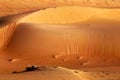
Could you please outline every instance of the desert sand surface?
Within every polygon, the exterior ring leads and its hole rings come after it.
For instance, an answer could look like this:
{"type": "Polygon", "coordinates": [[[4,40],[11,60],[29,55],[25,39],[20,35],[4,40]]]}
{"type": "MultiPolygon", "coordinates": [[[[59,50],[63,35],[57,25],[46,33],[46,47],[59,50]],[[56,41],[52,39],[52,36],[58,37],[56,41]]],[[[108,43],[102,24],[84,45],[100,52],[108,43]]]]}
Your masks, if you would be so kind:
{"type": "Polygon", "coordinates": [[[8,75],[3,76],[1,77],[0,75],[0,80],[3,80],[1,79],[6,80],[17,80],[15,79],[20,80],[22,79],[29,80],[27,79],[32,80],[40,80],[38,79],[43,80],[82,80],[82,78],[78,75],[80,74],[75,73],[74,70],[72,70],[60,67],[52,68],[54,67],[47,67],[43,68],[39,69],[41,70],[31,72],[27,72],[19,73],[8,75]],[[31,74],[31,78],[30,76],[31,74]]]}
{"type": "Polygon", "coordinates": [[[97,0],[34,0],[36,1],[30,0],[21,0],[23,1],[19,0],[12,0],[14,1],[8,0],[1,0],[0,3],[1,7],[0,5],[0,12],[1,10],[0,15],[0,17],[4,17],[5,16],[19,14],[27,12],[32,11],[40,10],[53,7],[66,6],[75,6],[79,5],[77,6],[90,7],[95,7],[110,8],[118,8],[120,7],[120,3],[119,5],[120,1],[118,0],[101,0],[103,1],[97,0]]]}
{"type": "Polygon", "coordinates": [[[43,80],[120,80],[120,68],[115,68],[114,66],[114,70],[112,70],[113,68],[99,68],[95,69],[97,68],[86,70],[87,69],[81,70],[74,70],[61,67],[44,67],[46,66],[42,67],[38,70],[29,72],[27,72],[13,73],[5,75],[0,75],[0,80],[22,80],[20,79],[27,80],[40,80],[38,79],[43,80]],[[111,71],[106,71],[109,70],[110,70],[111,69],[111,71]],[[106,69],[108,70],[105,70],[106,69]],[[115,70],[116,69],[118,70],[115,70]]]}
{"type": "MultiPolygon", "coordinates": [[[[107,9],[87,8],[69,7],[65,8],[65,12],[67,9],[70,12],[71,9],[71,14],[64,14],[64,9],[64,8],[60,7],[61,8],[55,8],[59,10],[55,14],[57,15],[52,14],[55,13],[53,9],[54,8],[48,9],[47,8],[48,12],[44,11],[42,12],[38,11],[38,13],[36,12],[22,19],[14,25],[8,26],[9,27],[13,27],[14,30],[9,29],[5,32],[11,33],[9,35],[7,34],[3,34],[9,36],[2,36],[1,34],[1,43],[5,43],[5,45],[4,49],[0,51],[0,80],[22,80],[20,79],[27,80],[62,80],[120,80],[120,41],[120,33],[119,29],[120,21],[119,17],[120,17],[118,14],[120,13],[119,9],[107,9]],[[40,69],[32,71],[28,71],[20,72],[23,71],[29,65],[39,66],[40,68],[40,69]],[[76,13],[80,13],[79,9],[83,12],[80,14],[74,14],[76,13]],[[81,17],[75,17],[71,15],[78,15],[81,17]],[[89,12],[90,10],[90,15],[84,14],[89,12]],[[54,15],[52,19],[50,16],[52,15],[54,15]],[[67,16],[68,17],[63,16],[63,14],[67,16]],[[61,16],[56,18],[55,16],[59,16],[61,16]],[[53,12],[52,11],[54,12],[49,14],[49,12],[53,12]],[[41,66],[47,66],[45,67],[40,67],[41,66]],[[72,20],[71,18],[70,20],[70,17],[74,19],[72,20]],[[60,22],[58,23],[56,25],[56,22],[60,22]],[[14,72],[19,72],[17,73],[12,73],[14,72]],[[64,20],[64,17],[65,17],[66,20],[64,20]],[[73,20],[76,21],[74,23],[73,20]],[[75,13],[73,11],[74,9],[75,13]],[[96,11],[95,13],[93,12],[96,11]],[[81,18],[82,15],[82,20],[81,18]],[[13,32],[8,32],[11,31],[13,32]]],[[[19,16],[15,16],[15,20],[19,18],[19,16]]],[[[13,17],[9,20],[11,21],[13,17]]],[[[0,29],[3,29],[4,27],[0,29]]]]}
{"type": "Polygon", "coordinates": [[[119,42],[117,42],[116,39],[119,41],[119,36],[114,36],[120,32],[115,29],[114,32],[112,26],[111,27],[113,32],[109,31],[107,33],[103,33],[104,27],[103,30],[99,30],[94,27],[92,27],[96,29],[91,31],[96,34],[92,34],[91,32],[91,37],[89,40],[88,35],[90,33],[85,33],[92,30],[84,28],[80,25],[72,25],[74,26],[68,25],[46,25],[36,24],[24,23],[20,23],[14,33],[12,37],[5,50],[1,52],[1,63],[3,63],[4,64],[0,64],[1,68],[0,73],[1,74],[0,79],[7,80],[25,79],[25,80],[29,79],[34,80],[34,79],[53,80],[104,80],[119,80],[120,78],[120,68],[119,59],[120,61],[119,53],[119,47],[116,46],[117,45],[119,46],[119,42]],[[66,68],[54,68],[48,67],[44,70],[35,71],[31,72],[18,73],[12,74],[12,72],[16,71],[18,72],[24,70],[27,65],[48,66],[61,66],[66,68]],[[118,48],[118,49],[115,53],[114,48],[109,51],[108,47],[104,50],[102,47],[101,42],[104,43],[102,42],[110,40],[109,47],[113,47],[112,46],[113,45],[118,48]],[[100,34],[104,34],[104,41],[100,41],[102,37],[98,36],[98,35],[102,35],[100,34]],[[95,45],[93,39],[97,39],[97,41],[95,45]],[[112,32],[116,33],[114,35],[108,36],[108,35],[114,33],[112,32]],[[90,42],[91,40],[91,44],[87,44],[90,42]],[[100,49],[98,52],[98,48],[100,49]],[[32,75],[31,77],[28,75],[32,75]],[[50,29],[48,28],[51,27],[50,29]],[[82,28],[82,33],[81,31],[82,28]],[[112,38],[111,40],[109,39],[112,38]],[[98,45],[100,46],[95,46],[98,45]],[[116,45],[115,44],[116,41],[116,45]]]}
{"type": "MultiPolygon", "coordinates": [[[[69,7],[70,6],[66,6],[64,7],[50,8],[43,10],[38,11],[31,14],[25,17],[18,21],[20,22],[17,23],[27,23],[42,24],[92,24],[92,21],[94,25],[95,24],[99,22],[100,25],[100,22],[105,25],[106,24],[108,24],[106,23],[110,24],[110,20],[114,25],[118,25],[114,23],[117,22],[115,23],[119,23],[120,19],[119,20],[120,16],[120,10],[119,8],[113,9],[104,8],[88,7],[73,6],[69,7]],[[95,18],[96,20],[96,21],[94,20],[95,18]],[[112,22],[113,21],[115,22],[112,22]]],[[[101,27],[103,26],[99,26],[97,27],[101,27]]]]}

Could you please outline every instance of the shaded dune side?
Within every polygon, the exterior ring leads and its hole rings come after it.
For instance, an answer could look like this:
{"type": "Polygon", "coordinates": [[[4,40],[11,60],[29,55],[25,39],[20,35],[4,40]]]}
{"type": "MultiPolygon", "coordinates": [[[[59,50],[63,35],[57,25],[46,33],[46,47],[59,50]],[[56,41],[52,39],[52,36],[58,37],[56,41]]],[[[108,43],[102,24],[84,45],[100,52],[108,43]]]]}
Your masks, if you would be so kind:
{"type": "Polygon", "coordinates": [[[11,23],[11,24],[3,26],[0,30],[0,50],[4,50],[9,42],[14,32],[16,27],[16,23],[11,23]]]}
{"type": "Polygon", "coordinates": [[[8,16],[1,18],[0,19],[0,43],[1,41],[0,46],[0,50],[4,50],[5,49],[13,34],[16,28],[17,22],[26,16],[34,12],[32,11],[28,12],[27,12],[20,14],[19,14],[8,16]]]}
{"type": "MultiPolygon", "coordinates": [[[[119,63],[120,58],[119,53],[114,50],[117,46],[113,45],[115,44],[115,41],[117,45],[120,45],[114,40],[116,40],[117,36],[108,36],[108,33],[100,32],[96,32],[96,30],[89,30],[85,29],[81,31],[81,27],[76,30],[53,29],[55,30],[49,29],[45,29],[44,27],[51,27],[48,25],[20,24],[17,26],[19,26],[15,32],[15,33],[12,38],[5,51],[5,55],[6,54],[8,59],[17,59],[19,60],[15,62],[14,66],[19,66],[15,69],[22,68],[27,65],[30,64],[40,65],[61,66],[65,67],[78,69],[86,67],[105,67],[120,66],[119,63]],[[103,38],[101,34],[103,34],[104,37],[103,38]],[[105,43],[109,40],[111,40],[107,43],[105,43]],[[114,37],[115,37],[113,40],[111,39],[114,37]]],[[[59,26],[57,25],[51,25],[54,26],[59,26]]]]}

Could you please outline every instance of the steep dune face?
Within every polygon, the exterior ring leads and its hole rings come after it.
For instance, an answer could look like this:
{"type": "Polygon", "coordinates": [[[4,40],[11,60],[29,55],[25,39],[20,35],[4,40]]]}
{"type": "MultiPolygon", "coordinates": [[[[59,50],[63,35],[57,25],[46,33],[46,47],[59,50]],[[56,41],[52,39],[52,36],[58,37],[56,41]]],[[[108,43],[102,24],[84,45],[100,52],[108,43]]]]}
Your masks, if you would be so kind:
{"type": "MultiPolygon", "coordinates": [[[[119,32],[119,24],[120,20],[119,18],[120,16],[118,14],[120,13],[120,9],[104,9],[85,7],[78,7],[76,6],[72,7],[61,7],[54,9],[47,9],[43,11],[37,12],[34,13],[24,18],[19,22],[22,23],[29,23],[25,25],[26,27],[31,25],[33,28],[33,26],[37,28],[38,27],[40,27],[41,30],[45,31],[45,29],[50,36],[51,33],[49,32],[53,32],[53,34],[56,34],[57,32],[69,40],[71,41],[65,41],[71,44],[67,44],[69,45],[71,49],[72,50],[68,52],[75,53],[80,53],[78,52],[83,50],[81,50],[81,46],[84,45],[86,45],[82,47],[86,47],[85,51],[90,51],[88,50],[90,49],[87,50],[88,47],[93,49],[93,54],[112,54],[115,56],[119,56],[119,32]],[[39,25],[43,23],[46,24],[63,24],[61,25],[39,25]],[[94,50],[97,51],[99,52],[94,52],[94,50]],[[63,25],[65,24],[70,24],[68,25],[63,25]],[[88,13],[90,14],[87,14],[88,13]],[[30,23],[32,24],[29,24],[30,23]],[[75,49],[77,50],[74,50],[75,49]],[[105,51],[107,52],[104,52],[105,51]]],[[[46,32],[42,33],[44,34],[46,32]]],[[[50,40],[49,38],[48,40],[50,40]]],[[[55,38],[54,40],[56,40],[55,38]]],[[[59,41],[58,39],[57,41],[59,41]]],[[[91,53],[91,49],[90,52],[91,53]]],[[[82,53],[84,52],[80,52],[82,53]]],[[[24,27],[24,24],[23,25],[24,27]]],[[[49,45],[49,42],[48,43],[49,45]]]]}
{"type": "Polygon", "coordinates": [[[110,66],[119,66],[120,55],[119,54],[119,35],[119,31],[111,29],[113,30],[111,32],[111,30],[106,32],[106,30],[102,29],[103,30],[93,29],[88,29],[80,25],[74,26],[76,25],[71,26],[67,25],[45,25],[25,24],[20,24],[14,34],[9,44],[6,49],[6,54],[9,56],[17,58],[17,57],[24,60],[25,64],[29,64],[46,65],[58,65],[71,68],[91,67],[110,66]],[[69,27],[67,28],[65,30],[65,27],[69,27]],[[49,61],[46,61],[46,57],[47,59],[49,61]],[[98,63],[99,61],[99,65],[98,63]]]}
{"type": "MultiPolygon", "coordinates": [[[[85,6],[89,7],[87,6],[92,7],[97,7],[112,8],[118,8],[120,7],[119,2],[119,0],[108,0],[104,1],[92,0],[79,0],[81,1],[77,0],[61,0],[63,1],[56,0],[50,1],[52,0],[35,0],[37,1],[27,0],[22,1],[20,0],[15,0],[13,1],[8,0],[4,1],[0,1],[1,6],[0,7],[0,12],[1,10],[0,17],[0,22],[6,21],[8,25],[7,26],[11,26],[8,24],[12,24],[13,22],[17,22],[18,20],[18,18],[14,16],[18,15],[16,16],[22,15],[27,13],[36,11],[48,8],[63,6],[82,6],[87,7],[85,6]]],[[[73,23],[76,21],[71,22],[73,23]]],[[[0,28],[1,26],[1,25],[0,23],[0,28]]],[[[6,27],[4,26],[2,26],[2,27],[6,27]]],[[[44,23],[44,20],[43,21],[44,23]]],[[[2,48],[2,45],[1,46],[2,48]]]]}
{"type": "Polygon", "coordinates": [[[0,29],[0,50],[4,50],[2,49],[6,48],[7,44],[11,38],[15,29],[16,25],[17,24],[13,23],[8,25],[7,25],[4,27],[0,29]]]}
{"type": "Polygon", "coordinates": [[[34,12],[31,12],[33,11],[29,12],[28,12],[20,14],[13,15],[0,18],[0,50],[4,50],[5,47],[6,49],[6,47],[14,32],[16,28],[17,22],[26,16],[34,12]]]}

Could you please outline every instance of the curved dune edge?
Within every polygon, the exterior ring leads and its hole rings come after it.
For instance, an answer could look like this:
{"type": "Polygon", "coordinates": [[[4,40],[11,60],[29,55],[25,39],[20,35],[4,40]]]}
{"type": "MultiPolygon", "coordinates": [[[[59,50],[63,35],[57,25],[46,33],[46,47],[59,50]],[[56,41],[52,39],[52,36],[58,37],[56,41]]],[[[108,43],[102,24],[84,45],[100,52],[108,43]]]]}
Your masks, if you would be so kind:
{"type": "MultiPolygon", "coordinates": [[[[120,21],[120,14],[119,16],[120,12],[120,9],[109,9],[99,8],[85,7],[73,6],[71,7],[63,7],[51,8],[44,10],[35,12],[27,16],[19,21],[18,23],[27,23],[42,24],[79,24],[83,22],[87,22],[85,23],[89,22],[86,20],[89,20],[93,18],[97,19],[97,17],[99,21],[99,18],[104,19],[109,19],[115,21],[113,22],[118,21],[120,21]]],[[[104,24],[104,21],[101,21],[101,23],[103,22],[104,24]]],[[[107,23],[107,20],[106,21],[107,23]]]]}
{"type": "Polygon", "coordinates": [[[25,72],[21,73],[11,74],[7,75],[3,76],[5,75],[0,76],[0,80],[2,79],[9,80],[17,80],[15,79],[20,80],[22,79],[29,80],[27,79],[32,80],[36,80],[34,79],[39,80],[39,79],[52,80],[67,80],[67,79],[71,80],[75,79],[76,80],[82,80],[82,79],[78,74],[74,73],[74,70],[72,70],[60,67],[52,68],[54,67],[46,67],[38,71],[25,72]],[[31,76],[32,77],[29,76],[30,74],[31,76]]]}
{"type": "MultiPolygon", "coordinates": [[[[100,79],[105,80],[111,79],[114,80],[119,80],[120,76],[119,77],[120,73],[120,69],[117,70],[119,71],[110,70],[112,71],[102,71],[103,69],[107,69],[105,68],[104,68],[99,71],[96,69],[90,71],[88,70],[75,70],[59,67],[43,67],[41,70],[37,71],[25,72],[12,74],[4,75],[0,75],[0,80],[20,80],[22,79],[29,80],[27,79],[32,80],[37,80],[41,79],[48,80],[69,80],[67,79],[71,80],[75,79],[73,80],[102,80],[100,79]]],[[[109,69],[113,69],[111,68],[106,68],[109,69]]],[[[116,69],[115,67],[114,69],[116,69]]]]}
{"type": "Polygon", "coordinates": [[[5,1],[0,1],[0,5],[2,6],[0,6],[2,14],[1,12],[0,15],[1,16],[5,16],[10,15],[17,14],[30,11],[39,10],[46,8],[56,7],[61,6],[73,6],[77,5],[79,6],[83,6],[88,7],[86,6],[93,7],[99,7],[114,8],[118,8],[120,7],[120,3],[119,5],[120,1],[118,0],[107,0],[103,1],[93,0],[61,0],[63,1],[59,0],[35,0],[37,1],[30,0],[26,0],[20,1],[22,0],[18,0],[10,1],[12,0],[7,0],[5,1]]]}
{"type": "Polygon", "coordinates": [[[7,0],[5,1],[0,1],[0,6],[1,4],[0,9],[1,7],[0,11],[1,11],[0,15],[1,17],[4,16],[12,15],[26,12],[30,11],[39,10],[47,8],[62,6],[73,6],[77,5],[79,6],[83,6],[88,7],[86,6],[93,7],[99,7],[114,8],[118,8],[120,7],[120,3],[119,5],[120,1],[118,0],[107,0],[103,1],[93,0],[61,0],[63,1],[59,0],[35,0],[37,1],[30,0],[26,0],[20,1],[22,0],[18,0],[10,1],[12,0],[7,0]]]}
{"type": "Polygon", "coordinates": [[[3,18],[0,18],[0,23],[1,21],[0,26],[0,31],[1,29],[0,34],[0,42],[1,40],[0,46],[0,50],[4,50],[9,42],[16,28],[17,24],[18,21],[22,18],[23,18],[28,15],[34,12],[32,11],[28,12],[23,13],[10,16],[7,16],[3,18]]]}

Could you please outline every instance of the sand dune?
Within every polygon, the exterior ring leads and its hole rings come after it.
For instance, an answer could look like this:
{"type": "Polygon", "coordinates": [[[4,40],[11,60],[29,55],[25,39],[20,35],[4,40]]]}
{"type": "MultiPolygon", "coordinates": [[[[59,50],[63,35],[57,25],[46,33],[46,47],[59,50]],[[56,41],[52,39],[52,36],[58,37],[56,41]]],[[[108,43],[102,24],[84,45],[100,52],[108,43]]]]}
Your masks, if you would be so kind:
{"type": "Polygon", "coordinates": [[[0,9],[1,13],[0,14],[1,18],[2,16],[6,16],[11,15],[18,14],[30,11],[39,10],[47,8],[62,6],[75,6],[79,5],[77,6],[93,7],[102,7],[106,8],[104,7],[109,8],[118,8],[120,7],[120,3],[119,5],[120,1],[118,0],[107,0],[103,1],[105,0],[100,1],[96,0],[88,0],[90,1],[86,0],[61,0],[63,1],[59,0],[34,0],[36,1],[30,0],[22,0],[24,1],[18,0],[13,0],[15,1],[8,0],[4,0],[6,1],[0,1],[0,6],[1,4],[0,9]]]}
{"type": "MultiPolygon", "coordinates": [[[[0,76],[0,80],[20,80],[22,79],[29,80],[27,79],[32,80],[40,80],[38,79],[45,80],[102,80],[100,79],[105,80],[119,80],[120,78],[120,71],[110,71],[112,72],[108,71],[106,71],[104,70],[103,72],[102,69],[98,68],[102,71],[98,71],[96,70],[98,69],[94,69],[90,71],[88,70],[75,70],[59,67],[42,67],[44,68],[39,69],[41,70],[28,72],[18,73],[10,74],[6,75],[2,75],[0,76]],[[94,70],[96,71],[93,71],[94,70]]],[[[113,69],[111,68],[106,68],[109,69],[113,69]]],[[[106,69],[105,67],[104,69],[106,69]]]]}
{"type": "MultiPolygon", "coordinates": [[[[31,0],[24,0],[29,3],[24,3],[19,0],[11,2],[10,0],[7,1],[0,1],[0,5],[1,4],[7,5],[7,7],[1,5],[0,7],[4,11],[0,15],[5,17],[1,17],[0,20],[4,24],[1,24],[0,35],[0,40],[2,48],[0,52],[0,80],[19,80],[23,79],[28,80],[36,80],[40,79],[45,80],[119,80],[120,78],[120,50],[120,37],[119,33],[120,33],[119,29],[120,15],[119,17],[120,9],[105,9],[85,7],[76,7],[78,6],[70,7],[66,7],[52,8],[41,11],[36,12],[26,17],[30,12],[28,11],[33,11],[50,7],[62,6],[67,5],[78,5],[82,6],[80,1],[76,2],[70,2],[66,3],[66,1],[60,2],[59,0],[55,0],[52,2],[48,3],[50,0],[41,2],[36,0],[31,3],[31,0]],[[26,69],[24,68],[29,65],[48,66],[50,67],[45,67],[39,70],[24,72],[20,72],[26,69]],[[21,73],[11,73],[15,71],[19,72],[21,73]],[[12,9],[10,13],[9,7],[12,9]],[[54,66],[62,66],[60,67],[52,67],[54,66]],[[17,6],[16,3],[21,3],[17,6]],[[37,2],[35,1],[39,2],[37,4],[33,4],[37,2]],[[15,6],[16,4],[16,8],[14,8],[15,6]],[[26,16],[25,18],[22,17],[26,16]],[[19,19],[23,18],[22,20],[19,19]]],[[[99,1],[90,0],[90,3],[95,2],[95,4],[91,5],[93,7],[108,7],[110,8],[119,7],[118,1],[110,1],[102,2],[103,4],[98,5],[99,1]]],[[[89,6],[86,2],[82,2],[83,6],[89,6]]]]}
{"type": "Polygon", "coordinates": [[[14,74],[2,76],[0,76],[0,80],[4,79],[2,80],[6,79],[4,80],[17,80],[15,79],[20,80],[22,79],[29,80],[27,79],[32,80],[40,80],[38,79],[45,80],[69,80],[67,79],[71,80],[75,79],[73,80],[82,80],[82,79],[78,74],[74,73],[74,71],[69,69],[61,68],[57,68],[47,67],[49,68],[45,68],[39,71],[27,72],[14,74]],[[33,75],[31,77],[28,75],[33,75]]]}
{"type": "Polygon", "coordinates": [[[5,62],[1,65],[2,71],[1,69],[1,74],[11,73],[12,71],[17,70],[17,71],[23,69],[25,66],[30,65],[34,65],[43,66],[41,65],[48,66],[62,66],[68,68],[75,69],[101,67],[116,67],[120,66],[119,62],[120,58],[119,51],[119,40],[118,36],[115,34],[119,34],[119,31],[115,30],[109,31],[105,33],[103,27],[100,31],[96,29],[89,29],[84,27],[84,28],[79,25],[74,26],[64,25],[49,25],[31,24],[27,24],[23,23],[18,25],[16,30],[14,33],[13,37],[12,37],[10,42],[6,48],[1,55],[5,56],[4,57],[0,59],[2,60],[1,63],[5,62]],[[9,69],[7,66],[5,65],[9,65],[9,69]],[[12,59],[12,61],[8,61],[11,59],[12,59]],[[91,36],[89,39],[89,35],[91,36]],[[111,33],[115,32],[114,33],[114,34],[111,33]],[[111,34],[111,36],[108,35],[111,34]],[[117,48],[116,50],[114,49],[117,48]]]}

